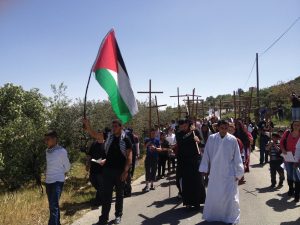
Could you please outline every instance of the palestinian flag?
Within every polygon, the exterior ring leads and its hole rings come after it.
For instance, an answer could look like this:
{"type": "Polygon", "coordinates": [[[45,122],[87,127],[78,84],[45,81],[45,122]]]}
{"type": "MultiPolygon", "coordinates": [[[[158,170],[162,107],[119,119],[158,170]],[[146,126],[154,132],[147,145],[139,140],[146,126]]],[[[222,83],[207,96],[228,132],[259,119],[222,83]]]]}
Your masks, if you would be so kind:
{"type": "Polygon", "coordinates": [[[138,107],[133,91],[131,87],[130,80],[123,60],[121,54],[119,47],[116,40],[114,30],[111,30],[106,36],[103,40],[99,50],[98,55],[94,64],[92,70],[95,74],[96,79],[104,90],[105,90],[109,97],[113,110],[118,118],[124,123],[128,122],[138,111],[138,107]]]}

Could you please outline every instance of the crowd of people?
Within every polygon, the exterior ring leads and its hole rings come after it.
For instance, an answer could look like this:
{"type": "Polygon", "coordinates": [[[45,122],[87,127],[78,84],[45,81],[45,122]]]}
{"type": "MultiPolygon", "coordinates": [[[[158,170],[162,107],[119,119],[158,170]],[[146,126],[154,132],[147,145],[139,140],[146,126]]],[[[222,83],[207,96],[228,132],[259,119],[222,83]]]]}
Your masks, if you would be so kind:
{"type": "MultiPolygon", "coordinates": [[[[114,223],[120,225],[123,213],[123,198],[131,196],[131,180],[134,172],[136,161],[140,155],[140,145],[144,144],[145,154],[144,162],[145,170],[145,186],[142,191],[146,193],[155,190],[157,181],[166,178],[169,174],[176,173],[176,185],[178,189],[178,196],[187,210],[197,210],[204,204],[203,218],[208,221],[219,221],[231,224],[239,224],[240,215],[238,185],[242,185],[246,182],[245,173],[250,173],[250,155],[256,148],[256,143],[259,138],[260,165],[270,164],[270,188],[282,188],[286,178],[289,189],[287,195],[294,198],[295,203],[299,202],[300,184],[300,173],[299,169],[300,155],[300,122],[298,118],[294,118],[290,129],[284,130],[277,130],[268,116],[256,124],[250,118],[221,120],[213,116],[208,119],[201,120],[186,118],[177,121],[173,120],[164,126],[157,126],[149,131],[149,136],[142,140],[129,128],[125,129],[120,121],[114,120],[111,128],[103,132],[96,131],[92,129],[88,120],[83,120],[85,129],[95,140],[88,152],[86,168],[90,175],[90,181],[96,190],[96,196],[92,206],[102,206],[102,212],[97,225],[107,224],[112,201],[113,191],[116,191],[115,218],[114,223]],[[296,161],[285,161],[283,155],[292,154],[296,161]],[[277,173],[280,177],[277,183],[277,173]]],[[[47,167],[46,180],[50,211],[50,217],[49,224],[59,224],[59,198],[63,187],[64,175],[70,167],[65,149],[59,146],[56,132],[51,132],[44,135],[48,146],[47,153],[47,167]],[[65,160],[58,160],[59,156],[65,160]]]]}

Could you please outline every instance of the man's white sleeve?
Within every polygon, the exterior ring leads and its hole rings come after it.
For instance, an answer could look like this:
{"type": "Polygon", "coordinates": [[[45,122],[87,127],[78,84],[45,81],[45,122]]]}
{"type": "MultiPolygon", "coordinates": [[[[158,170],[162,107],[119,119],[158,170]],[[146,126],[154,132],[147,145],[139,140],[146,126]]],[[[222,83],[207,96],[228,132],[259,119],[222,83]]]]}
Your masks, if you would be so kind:
{"type": "Polygon", "coordinates": [[[210,160],[209,156],[210,148],[211,137],[209,137],[204,150],[204,155],[203,155],[199,169],[199,172],[208,173],[209,171],[210,160]]]}
{"type": "Polygon", "coordinates": [[[69,171],[71,166],[69,160],[68,155],[66,149],[64,152],[63,150],[62,158],[62,162],[65,169],[65,173],[69,171]]]}
{"type": "Polygon", "coordinates": [[[234,143],[233,148],[234,146],[234,160],[233,158],[234,162],[235,176],[236,177],[239,179],[241,179],[244,175],[244,167],[242,159],[240,152],[240,150],[237,140],[234,143]]]}

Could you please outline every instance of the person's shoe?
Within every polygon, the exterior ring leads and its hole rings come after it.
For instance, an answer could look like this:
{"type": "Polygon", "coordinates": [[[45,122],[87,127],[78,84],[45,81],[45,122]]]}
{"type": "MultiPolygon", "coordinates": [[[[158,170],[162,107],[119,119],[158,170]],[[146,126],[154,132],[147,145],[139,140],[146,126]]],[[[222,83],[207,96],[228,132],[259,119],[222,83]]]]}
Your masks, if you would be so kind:
{"type": "Polygon", "coordinates": [[[121,222],[121,217],[116,217],[114,221],[114,224],[120,224],[121,222]]]}
{"type": "Polygon", "coordinates": [[[149,192],[150,191],[149,186],[145,186],[143,189],[143,192],[149,192]]]}
{"type": "Polygon", "coordinates": [[[153,186],[151,186],[150,190],[155,190],[155,187],[153,186]]]}
{"type": "Polygon", "coordinates": [[[300,196],[300,182],[295,182],[295,192],[294,193],[295,197],[294,202],[297,203],[299,202],[300,196]]]}
{"type": "Polygon", "coordinates": [[[294,188],[294,181],[292,180],[288,180],[288,187],[289,185],[288,196],[290,197],[294,196],[295,189],[294,188]]]}
{"type": "Polygon", "coordinates": [[[181,193],[178,193],[177,197],[178,199],[182,199],[182,197],[181,193]]]}
{"type": "Polygon", "coordinates": [[[106,220],[101,217],[100,217],[98,222],[95,224],[92,225],[108,225],[108,220],[106,220]]]}
{"type": "Polygon", "coordinates": [[[275,188],[280,189],[283,187],[283,184],[279,183],[277,187],[275,188]]]}

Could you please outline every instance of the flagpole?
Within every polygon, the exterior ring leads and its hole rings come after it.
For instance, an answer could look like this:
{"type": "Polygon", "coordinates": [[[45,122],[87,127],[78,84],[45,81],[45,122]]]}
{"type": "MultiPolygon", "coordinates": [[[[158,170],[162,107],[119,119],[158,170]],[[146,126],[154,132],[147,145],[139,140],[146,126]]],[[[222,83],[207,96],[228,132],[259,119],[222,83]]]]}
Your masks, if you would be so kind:
{"type": "Polygon", "coordinates": [[[84,100],[84,112],[83,115],[85,119],[86,117],[86,109],[87,95],[88,90],[91,77],[93,71],[91,69],[89,76],[86,88],[84,100]]]}

